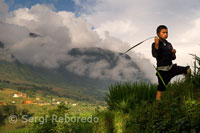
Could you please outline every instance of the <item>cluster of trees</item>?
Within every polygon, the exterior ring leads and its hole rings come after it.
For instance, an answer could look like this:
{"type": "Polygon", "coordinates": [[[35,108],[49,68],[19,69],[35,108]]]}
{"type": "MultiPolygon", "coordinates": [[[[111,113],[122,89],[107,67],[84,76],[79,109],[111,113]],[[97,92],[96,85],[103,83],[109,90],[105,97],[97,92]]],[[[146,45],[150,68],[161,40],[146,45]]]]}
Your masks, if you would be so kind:
{"type": "Polygon", "coordinates": [[[20,109],[16,107],[18,106],[12,105],[1,105],[0,108],[0,126],[3,126],[5,123],[5,121],[9,116],[14,115],[18,118],[20,118],[24,115],[27,115],[29,117],[33,116],[34,114],[29,112],[29,110],[27,109],[20,109]]]}

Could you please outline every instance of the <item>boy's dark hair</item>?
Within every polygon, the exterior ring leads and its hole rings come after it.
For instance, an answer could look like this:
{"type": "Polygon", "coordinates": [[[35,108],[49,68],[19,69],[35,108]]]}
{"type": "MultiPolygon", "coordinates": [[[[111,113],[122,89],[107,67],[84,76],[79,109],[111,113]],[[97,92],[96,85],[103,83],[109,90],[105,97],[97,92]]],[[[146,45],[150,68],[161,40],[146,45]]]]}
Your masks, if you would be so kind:
{"type": "Polygon", "coordinates": [[[168,29],[167,26],[163,25],[159,25],[157,28],[156,32],[158,33],[156,34],[161,33],[159,32],[163,29],[168,29]]]}

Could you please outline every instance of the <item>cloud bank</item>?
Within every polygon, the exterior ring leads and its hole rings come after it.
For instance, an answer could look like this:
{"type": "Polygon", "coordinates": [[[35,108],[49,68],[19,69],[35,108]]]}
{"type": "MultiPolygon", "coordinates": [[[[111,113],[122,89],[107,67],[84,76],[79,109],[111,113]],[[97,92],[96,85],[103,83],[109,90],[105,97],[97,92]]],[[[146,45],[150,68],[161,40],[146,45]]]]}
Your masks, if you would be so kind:
{"type": "MultiPolygon", "coordinates": [[[[72,63],[67,65],[66,68],[71,71],[79,75],[83,75],[87,70],[89,77],[94,78],[107,78],[116,80],[120,80],[124,79],[129,80],[137,73],[137,69],[130,66],[128,60],[127,62],[124,58],[120,58],[119,61],[113,69],[107,69],[109,62],[104,60],[102,60],[88,64],[83,62],[84,59],[89,57],[79,57],[75,58],[65,53],[72,48],[83,48],[98,47],[110,50],[117,52],[124,52],[130,47],[128,43],[110,35],[109,32],[105,32],[105,37],[101,38],[97,32],[98,31],[93,30],[93,26],[83,19],[84,18],[74,16],[74,13],[63,11],[56,12],[51,7],[44,5],[37,4],[29,9],[27,8],[20,8],[11,12],[7,12],[8,7],[1,11],[5,14],[0,17],[0,31],[4,31],[0,33],[0,40],[10,49],[17,59],[18,59],[23,63],[27,63],[36,66],[41,66],[52,69],[53,68],[57,68],[64,62],[73,60],[72,63]],[[30,31],[41,36],[34,38],[29,36],[30,31]]],[[[152,79],[153,71],[149,73],[149,69],[153,69],[149,60],[144,58],[136,53],[130,51],[130,55],[133,57],[133,61],[137,63],[138,66],[142,64],[142,65],[150,66],[148,68],[141,66],[141,70],[145,73],[145,75],[148,79],[152,79]],[[143,59],[144,60],[144,64],[141,63],[143,59]]],[[[2,0],[1,2],[1,6],[5,6],[2,0]]],[[[131,26],[131,22],[126,22],[129,23],[131,26]]],[[[135,31],[132,28],[131,31],[135,31]]]]}

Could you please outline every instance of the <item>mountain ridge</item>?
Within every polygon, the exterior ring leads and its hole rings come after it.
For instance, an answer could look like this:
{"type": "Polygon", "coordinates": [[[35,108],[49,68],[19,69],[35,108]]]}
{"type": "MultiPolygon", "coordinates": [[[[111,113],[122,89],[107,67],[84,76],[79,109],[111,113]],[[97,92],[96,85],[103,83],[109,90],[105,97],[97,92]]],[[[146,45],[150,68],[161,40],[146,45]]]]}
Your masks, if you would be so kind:
{"type": "MultiPolygon", "coordinates": [[[[78,75],[66,69],[66,64],[70,64],[70,62],[66,62],[60,65],[59,68],[53,69],[49,69],[38,66],[33,66],[29,64],[23,64],[17,59],[15,57],[4,45],[3,43],[0,43],[0,78],[2,79],[6,77],[8,81],[9,80],[16,80],[27,81],[40,84],[50,84],[59,87],[67,89],[71,91],[84,93],[86,95],[95,97],[103,100],[104,93],[108,91],[108,87],[114,83],[118,80],[108,79],[104,79],[92,78],[88,76],[82,75],[78,75]]],[[[84,60],[86,64],[89,63],[97,62],[101,60],[106,60],[109,64],[108,70],[113,69],[116,65],[119,60],[119,58],[123,58],[125,60],[131,61],[131,57],[127,55],[123,55],[122,53],[116,53],[112,51],[96,47],[92,47],[88,48],[73,48],[65,53],[77,59],[87,55],[88,59],[84,60]]],[[[144,78],[144,73],[142,73],[138,66],[132,61],[132,65],[133,69],[137,69],[139,74],[132,78],[139,80],[148,81],[148,79],[144,78]]],[[[35,34],[34,34],[34,37],[40,36],[35,34]]]]}

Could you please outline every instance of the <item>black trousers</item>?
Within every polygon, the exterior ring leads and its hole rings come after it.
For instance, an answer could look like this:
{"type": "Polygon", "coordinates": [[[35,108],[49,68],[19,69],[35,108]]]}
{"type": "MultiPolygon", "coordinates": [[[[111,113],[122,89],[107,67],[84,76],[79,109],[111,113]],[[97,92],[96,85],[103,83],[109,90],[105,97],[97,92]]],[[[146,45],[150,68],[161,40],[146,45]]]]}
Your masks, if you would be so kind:
{"type": "MultiPolygon", "coordinates": [[[[167,86],[168,84],[172,78],[178,75],[183,74],[187,74],[187,70],[191,67],[187,66],[185,67],[181,66],[177,66],[177,64],[174,64],[170,70],[168,71],[164,71],[158,70],[158,71],[163,79],[163,80],[167,86]]],[[[160,91],[165,91],[166,89],[166,88],[163,83],[161,79],[160,78],[156,72],[156,75],[158,79],[158,85],[157,90],[160,91]]]]}

